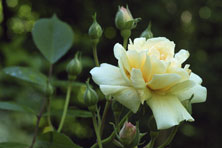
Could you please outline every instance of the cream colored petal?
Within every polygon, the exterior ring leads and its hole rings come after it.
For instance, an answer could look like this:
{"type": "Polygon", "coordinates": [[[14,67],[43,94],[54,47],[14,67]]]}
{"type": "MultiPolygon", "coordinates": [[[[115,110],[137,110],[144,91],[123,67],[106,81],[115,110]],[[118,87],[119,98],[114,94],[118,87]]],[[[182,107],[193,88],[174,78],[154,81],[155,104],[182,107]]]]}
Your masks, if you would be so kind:
{"type": "Polygon", "coordinates": [[[180,64],[181,64],[187,60],[190,54],[189,53],[187,50],[182,49],[177,53],[175,54],[175,58],[179,65],[180,64]]]}
{"type": "Polygon", "coordinates": [[[174,42],[171,41],[164,37],[156,37],[158,38],[154,38],[148,39],[146,44],[148,44],[145,46],[148,46],[149,50],[153,49],[157,49],[159,52],[161,57],[164,56],[162,57],[168,58],[172,58],[174,54],[174,50],[175,46],[174,42]]]}
{"type": "Polygon", "coordinates": [[[130,50],[138,50],[139,51],[144,49],[144,47],[143,47],[146,42],[146,38],[140,37],[142,38],[138,38],[134,39],[134,42],[130,41],[130,45],[129,43],[128,48],[130,50]]]}
{"type": "Polygon", "coordinates": [[[160,59],[160,54],[159,50],[158,50],[155,48],[149,48],[149,53],[147,53],[151,56],[155,56],[157,59],[160,59]]]}
{"type": "Polygon", "coordinates": [[[191,101],[191,103],[198,103],[205,102],[207,97],[207,91],[206,87],[204,87],[200,85],[197,84],[193,89],[194,95],[191,101]]]}
{"type": "Polygon", "coordinates": [[[161,42],[166,42],[164,41],[169,42],[170,42],[167,38],[163,37],[153,37],[155,38],[151,38],[147,40],[147,44],[149,44],[149,46],[155,46],[153,45],[157,44],[161,42]]]}
{"type": "Polygon", "coordinates": [[[149,87],[154,90],[167,88],[175,84],[180,81],[181,77],[180,75],[176,74],[157,74],[153,75],[153,76],[151,80],[148,84],[149,87]]]}
{"type": "Polygon", "coordinates": [[[93,81],[99,85],[128,85],[126,81],[124,80],[120,71],[120,68],[117,67],[109,64],[104,63],[99,66],[101,67],[96,67],[91,70],[90,73],[92,75],[92,79],[95,80],[93,81]]]}
{"type": "Polygon", "coordinates": [[[150,56],[151,63],[152,67],[151,71],[151,75],[157,74],[161,74],[166,72],[167,69],[166,64],[163,63],[165,62],[158,59],[154,56],[150,56]]]}
{"type": "Polygon", "coordinates": [[[190,80],[192,80],[198,84],[201,84],[202,82],[201,76],[200,78],[197,74],[196,74],[192,72],[191,72],[190,76],[190,80]]]}
{"type": "Polygon", "coordinates": [[[170,73],[175,73],[181,76],[181,82],[189,79],[190,76],[186,69],[175,67],[170,67],[172,68],[168,68],[167,72],[170,73]]]}
{"type": "Polygon", "coordinates": [[[126,89],[127,89],[131,88],[126,86],[112,85],[100,85],[100,88],[104,95],[112,95],[112,96],[126,89]]]}
{"type": "Polygon", "coordinates": [[[150,55],[149,57],[147,54],[146,59],[144,63],[144,65],[142,69],[143,73],[142,71],[143,75],[143,76],[146,82],[148,82],[150,79],[151,75],[151,71],[152,65],[151,67],[150,55]]]}
{"type": "Polygon", "coordinates": [[[121,74],[124,80],[129,84],[131,84],[130,78],[130,74],[128,70],[124,67],[122,60],[119,60],[118,63],[121,74]]]}
{"type": "Polygon", "coordinates": [[[131,71],[131,68],[128,57],[126,53],[127,52],[123,52],[119,60],[122,64],[125,69],[129,72],[131,71]]]}
{"type": "Polygon", "coordinates": [[[138,94],[141,102],[143,105],[144,101],[145,101],[151,98],[152,96],[152,94],[150,90],[146,87],[145,88],[139,89],[137,89],[138,94]]]}
{"type": "Polygon", "coordinates": [[[190,80],[188,80],[178,83],[169,89],[168,92],[172,94],[176,95],[182,92],[186,91],[190,89],[196,85],[195,82],[194,82],[190,80]]]}
{"type": "Polygon", "coordinates": [[[119,60],[121,56],[124,52],[126,52],[124,48],[121,44],[117,43],[114,45],[114,54],[115,58],[119,60]]]}
{"type": "Polygon", "coordinates": [[[141,67],[141,63],[142,59],[140,59],[140,55],[137,51],[133,50],[129,50],[128,52],[127,50],[127,54],[129,61],[129,63],[132,68],[140,68],[141,67]]]}
{"type": "Polygon", "coordinates": [[[130,78],[132,82],[133,87],[136,88],[142,88],[146,87],[146,84],[143,78],[143,77],[142,73],[140,69],[136,69],[134,67],[131,71],[131,75],[130,73],[131,77],[130,78]]]}
{"type": "Polygon", "coordinates": [[[134,88],[128,88],[126,89],[125,89],[114,95],[113,94],[114,99],[115,99],[124,106],[126,107],[130,110],[135,113],[138,111],[140,104],[140,99],[137,92],[134,88]]]}
{"type": "Polygon", "coordinates": [[[134,44],[141,46],[146,42],[146,38],[142,37],[138,38],[135,38],[134,40],[134,44]]]}
{"type": "Polygon", "coordinates": [[[188,121],[194,121],[194,120],[181,103],[175,96],[171,95],[162,96],[160,95],[153,95],[151,99],[147,100],[147,104],[149,105],[153,113],[154,117],[156,121],[157,127],[159,129],[166,129],[176,125],[179,125],[179,123],[185,120],[188,121]]]}
{"type": "Polygon", "coordinates": [[[193,97],[191,101],[191,103],[197,103],[204,102],[206,101],[207,93],[207,89],[204,87],[198,84],[194,85],[196,86],[191,87],[191,88],[184,91],[180,91],[176,93],[174,93],[181,101],[189,99],[191,99],[191,98],[193,94],[193,97]]]}

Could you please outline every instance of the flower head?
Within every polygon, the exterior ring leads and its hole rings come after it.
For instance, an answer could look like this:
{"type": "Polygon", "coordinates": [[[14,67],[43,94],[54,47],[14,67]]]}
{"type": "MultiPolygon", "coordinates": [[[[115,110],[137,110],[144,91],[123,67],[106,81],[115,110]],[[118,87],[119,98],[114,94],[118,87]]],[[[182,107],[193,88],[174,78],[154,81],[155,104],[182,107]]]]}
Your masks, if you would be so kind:
{"type": "Polygon", "coordinates": [[[120,140],[124,145],[128,145],[131,144],[136,136],[136,126],[135,126],[130,122],[125,122],[125,123],[121,130],[120,131],[119,136],[120,140]]]}
{"type": "Polygon", "coordinates": [[[166,38],[162,37],[147,39],[143,38],[136,38],[133,43],[131,40],[126,51],[121,44],[117,43],[114,47],[114,55],[118,62],[119,67],[113,66],[109,64],[103,64],[99,67],[93,68],[90,72],[95,82],[99,85],[102,92],[106,95],[111,95],[122,104],[134,112],[137,112],[139,106],[145,102],[148,104],[152,111],[157,124],[157,129],[165,129],[177,125],[182,121],[195,121],[192,117],[181,103],[183,101],[189,99],[193,96],[191,103],[204,102],[206,99],[206,88],[201,86],[202,79],[197,75],[191,72],[187,63],[184,67],[182,65],[189,56],[189,51],[182,49],[176,55],[174,50],[175,46],[174,42],[170,41],[166,38]]]}
{"type": "Polygon", "coordinates": [[[140,18],[138,18],[134,19],[128,7],[126,8],[122,6],[120,7],[119,8],[119,9],[116,14],[115,20],[115,24],[118,29],[123,30],[130,30],[136,27],[137,22],[140,21],[140,18]]]}
{"type": "Polygon", "coordinates": [[[80,74],[82,70],[82,66],[80,54],[78,51],[75,56],[68,64],[66,68],[67,73],[68,71],[69,76],[75,77],[80,74]]]}

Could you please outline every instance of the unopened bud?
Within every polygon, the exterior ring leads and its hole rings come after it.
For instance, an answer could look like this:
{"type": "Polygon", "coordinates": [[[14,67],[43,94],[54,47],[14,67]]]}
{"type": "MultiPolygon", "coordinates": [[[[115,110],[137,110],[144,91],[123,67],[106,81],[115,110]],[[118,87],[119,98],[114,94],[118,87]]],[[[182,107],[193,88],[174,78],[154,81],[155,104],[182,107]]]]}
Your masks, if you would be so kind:
{"type": "Polygon", "coordinates": [[[82,69],[82,64],[80,60],[79,52],[77,52],[75,56],[68,64],[66,70],[67,68],[67,72],[69,76],[69,78],[74,78],[81,73],[82,69]]]}
{"type": "Polygon", "coordinates": [[[84,94],[84,101],[85,105],[86,105],[90,108],[92,108],[93,105],[94,107],[97,103],[99,99],[98,100],[98,96],[96,92],[94,92],[96,91],[92,89],[89,84],[89,80],[86,81],[86,86],[87,86],[86,90],[84,94]]]}
{"type": "Polygon", "coordinates": [[[137,23],[140,19],[141,18],[138,18],[134,19],[128,7],[126,8],[122,6],[121,6],[117,12],[115,19],[115,23],[116,27],[120,30],[130,30],[136,27],[137,23]]]}
{"type": "Polygon", "coordinates": [[[134,140],[136,136],[137,131],[136,129],[136,125],[135,127],[132,123],[128,122],[125,122],[125,123],[121,130],[120,131],[119,135],[119,139],[122,144],[126,146],[131,144],[134,140]]]}
{"type": "Polygon", "coordinates": [[[147,39],[153,38],[153,33],[151,31],[151,22],[150,22],[147,28],[142,32],[141,37],[145,37],[147,39]]]}
{"type": "Polygon", "coordinates": [[[96,13],[91,17],[93,18],[93,22],[89,29],[88,33],[91,40],[92,44],[96,46],[98,44],[99,40],[102,35],[103,31],[101,27],[98,23],[96,19],[96,13]]]}

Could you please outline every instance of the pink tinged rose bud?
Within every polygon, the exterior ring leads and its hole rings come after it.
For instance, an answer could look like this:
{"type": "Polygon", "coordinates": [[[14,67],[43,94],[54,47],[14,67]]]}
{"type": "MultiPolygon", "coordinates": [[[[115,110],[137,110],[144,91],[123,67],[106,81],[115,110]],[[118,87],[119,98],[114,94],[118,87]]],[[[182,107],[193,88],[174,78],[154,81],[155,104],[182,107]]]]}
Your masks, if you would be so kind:
{"type": "Polygon", "coordinates": [[[130,13],[129,9],[127,9],[122,6],[120,9],[121,14],[122,13],[123,17],[125,20],[126,21],[134,20],[133,19],[131,12],[130,13]]]}
{"type": "Polygon", "coordinates": [[[123,129],[121,129],[119,134],[121,143],[125,145],[128,145],[132,143],[136,136],[136,125],[135,127],[132,123],[128,122],[125,122],[124,126],[121,128],[123,129]]]}
{"type": "Polygon", "coordinates": [[[118,8],[120,9],[117,12],[115,19],[115,23],[117,28],[121,30],[128,29],[132,29],[134,25],[133,23],[133,19],[134,20],[130,11],[128,8],[124,8],[123,6],[118,8]]]}

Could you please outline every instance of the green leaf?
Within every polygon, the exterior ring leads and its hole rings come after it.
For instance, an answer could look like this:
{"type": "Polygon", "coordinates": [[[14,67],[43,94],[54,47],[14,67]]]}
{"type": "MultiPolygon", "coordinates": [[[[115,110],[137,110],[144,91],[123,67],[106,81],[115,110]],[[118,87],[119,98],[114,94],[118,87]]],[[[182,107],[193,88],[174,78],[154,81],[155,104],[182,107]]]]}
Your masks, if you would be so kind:
{"type": "Polygon", "coordinates": [[[35,112],[31,109],[25,106],[17,104],[14,102],[2,102],[1,100],[0,105],[0,109],[5,110],[13,111],[24,112],[35,114],[35,112]]]}
{"type": "Polygon", "coordinates": [[[72,142],[72,140],[67,136],[63,134],[55,132],[49,132],[45,134],[44,134],[39,137],[38,136],[36,147],[34,148],[83,148],[79,146],[72,142]]]}
{"type": "Polygon", "coordinates": [[[2,142],[4,143],[0,143],[0,148],[27,148],[28,146],[24,144],[12,142],[2,142]]]}
{"type": "Polygon", "coordinates": [[[46,18],[38,20],[35,24],[32,31],[33,40],[37,47],[40,51],[50,63],[54,63],[60,59],[64,54],[66,54],[72,45],[73,41],[73,33],[72,29],[69,25],[64,22],[60,20],[55,15],[51,18],[47,19],[46,18]]]}
{"type": "Polygon", "coordinates": [[[13,77],[20,79],[36,84],[43,86],[45,87],[43,88],[46,88],[47,82],[47,77],[43,74],[30,68],[20,67],[6,67],[8,68],[4,68],[3,71],[7,74],[13,77]]]}
{"type": "MultiPolygon", "coordinates": [[[[91,118],[92,117],[92,113],[88,111],[77,109],[69,109],[67,112],[67,116],[69,117],[73,117],[76,118],[74,117],[87,118],[91,118]]],[[[63,110],[51,110],[51,115],[57,116],[61,117],[59,116],[62,116],[63,110]]],[[[44,115],[46,115],[45,113],[44,115]]]]}

